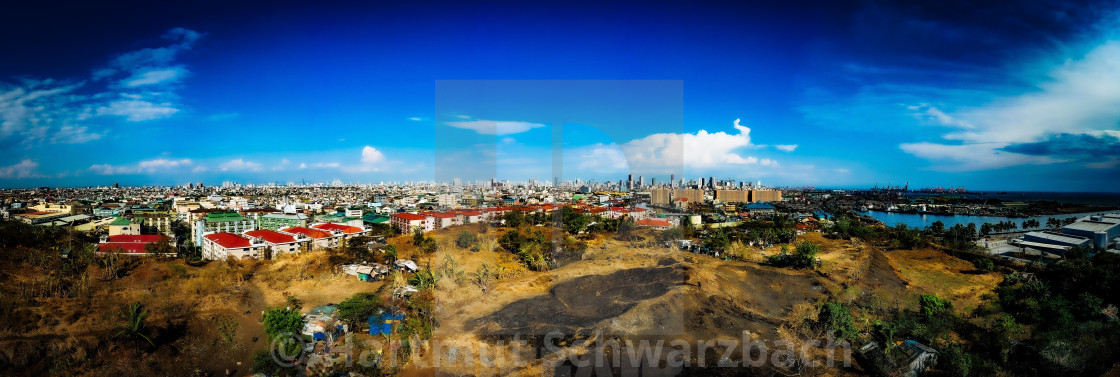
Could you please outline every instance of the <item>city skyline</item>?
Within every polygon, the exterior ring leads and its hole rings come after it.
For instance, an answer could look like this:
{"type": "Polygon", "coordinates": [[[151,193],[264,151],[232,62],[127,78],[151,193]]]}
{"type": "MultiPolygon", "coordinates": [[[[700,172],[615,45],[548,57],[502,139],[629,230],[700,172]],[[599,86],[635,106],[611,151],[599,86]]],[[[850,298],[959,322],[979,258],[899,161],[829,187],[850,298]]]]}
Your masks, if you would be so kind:
{"type": "Polygon", "coordinates": [[[778,187],[865,187],[910,183],[910,187],[961,186],[977,190],[1036,191],[1117,191],[1120,169],[1120,44],[1114,3],[966,6],[962,3],[916,4],[824,2],[815,7],[708,4],[502,4],[502,13],[462,4],[367,4],[342,10],[291,6],[264,9],[248,3],[222,7],[223,12],[181,11],[160,4],[77,5],[58,10],[28,3],[0,16],[0,38],[8,56],[0,64],[0,188],[211,183],[448,181],[549,179],[610,181],[624,176],[750,179],[778,187]],[[515,102],[529,88],[548,88],[532,95],[539,107],[515,102]],[[548,107],[557,87],[577,99],[548,107]]]}

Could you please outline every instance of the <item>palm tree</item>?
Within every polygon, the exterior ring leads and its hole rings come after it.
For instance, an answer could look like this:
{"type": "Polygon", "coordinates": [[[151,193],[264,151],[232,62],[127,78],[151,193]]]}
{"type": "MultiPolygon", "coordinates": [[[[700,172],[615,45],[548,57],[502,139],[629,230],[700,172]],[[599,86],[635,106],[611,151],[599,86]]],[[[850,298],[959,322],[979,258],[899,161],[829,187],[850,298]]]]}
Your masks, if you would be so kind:
{"type": "Polygon", "coordinates": [[[126,306],[122,311],[121,316],[124,322],[118,325],[115,337],[125,338],[134,340],[138,338],[144,340],[152,346],[155,347],[154,341],[144,334],[145,330],[144,322],[149,314],[149,311],[143,307],[142,303],[134,303],[126,306]]]}

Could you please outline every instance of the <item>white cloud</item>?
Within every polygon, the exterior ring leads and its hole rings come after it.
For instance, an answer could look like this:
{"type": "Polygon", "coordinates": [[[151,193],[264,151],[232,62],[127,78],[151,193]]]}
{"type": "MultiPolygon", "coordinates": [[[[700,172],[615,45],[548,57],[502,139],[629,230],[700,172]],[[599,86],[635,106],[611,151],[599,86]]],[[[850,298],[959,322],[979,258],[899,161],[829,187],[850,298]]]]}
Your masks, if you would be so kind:
{"type": "Polygon", "coordinates": [[[131,75],[142,71],[159,67],[169,67],[181,52],[191,49],[197,40],[201,38],[203,34],[187,29],[179,27],[170,30],[162,37],[172,43],[166,46],[154,48],[146,48],[121,54],[110,61],[106,67],[95,69],[93,73],[93,79],[98,80],[113,76],[121,72],[131,75]]]}
{"type": "Polygon", "coordinates": [[[361,156],[361,164],[372,165],[379,164],[384,162],[385,158],[384,154],[375,148],[370,146],[366,146],[362,149],[361,156]]]}
{"type": "Polygon", "coordinates": [[[502,121],[480,120],[467,121],[447,122],[445,124],[451,127],[472,130],[480,134],[489,135],[505,135],[521,133],[537,128],[543,127],[546,125],[535,123],[516,121],[502,121]]]}
{"type": "Polygon", "coordinates": [[[796,144],[791,144],[789,145],[774,145],[774,149],[775,148],[782,151],[789,152],[793,152],[799,146],[796,144]]]}
{"type": "Polygon", "coordinates": [[[121,81],[121,85],[132,88],[143,86],[178,82],[187,72],[186,68],[179,66],[162,69],[148,69],[136,72],[129,77],[121,81]]]}
{"type": "Polygon", "coordinates": [[[850,170],[845,168],[838,168],[834,169],[834,172],[842,174],[846,174],[850,173],[850,170]]]}
{"type": "Polygon", "coordinates": [[[409,120],[416,121],[420,121],[423,119],[419,117],[410,117],[409,120]]]}
{"type": "Polygon", "coordinates": [[[102,175],[153,173],[160,173],[186,166],[193,165],[192,159],[168,159],[158,158],[156,159],[146,160],[130,165],[97,164],[90,166],[89,170],[102,175]]]}
{"type": "Polygon", "coordinates": [[[238,158],[225,162],[218,166],[221,171],[261,171],[261,166],[259,163],[248,161],[243,160],[245,159],[238,158]]]}
{"type": "Polygon", "coordinates": [[[111,102],[106,106],[97,108],[96,115],[106,115],[123,116],[127,120],[133,122],[151,120],[169,117],[180,111],[169,103],[156,104],[143,100],[128,99],[111,102]]]}
{"type": "Polygon", "coordinates": [[[1003,151],[999,150],[1009,144],[1005,143],[991,143],[951,145],[925,142],[900,144],[900,149],[917,157],[937,162],[933,169],[941,171],[967,171],[997,169],[1012,166],[1032,164],[1032,165],[1056,163],[1065,161],[1047,156],[1035,156],[1003,151]]]}
{"type": "Polygon", "coordinates": [[[38,171],[39,163],[29,159],[24,159],[18,163],[7,166],[0,166],[0,179],[19,179],[40,177],[38,171]]]}
{"type": "Polygon", "coordinates": [[[736,119],[733,127],[740,132],[732,134],[721,131],[712,133],[702,130],[694,134],[659,133],[630,141],[620,146],[633,169],[663,169],[682,165],[694,168],[714,168],[724,166],[728,164],[737,165],[755,164],[761,162],[758,158],[751,156],[743,157],[736,150],[751,146],[750,129],[739,124],[740,120],[736,119]]]}
{"type": "Polygon", "coordinates": [[[187,29],[174,28],[163,36],[172,43],[163,47],[142,49],[122,54],[110,60],[106,66],[93,70],[93,81],[119,77],[118,81],[109,83],[104,91],[94,92],[82,80],[20,79],[15,83],[0,82],[0,140],[18,137],[29,146],[39,142],[64,143],[81,143],[99,139],[107,133],[102,129],[94,129],[95,123],[85,123],[96,116],[123,116],[128,121],[142,121],[169,117],[180,111],[176,95],[168,85],[178,81],[189,72],[181,65],[174,64],[176,56],[183,51],[190,49],[202,34],[187,29]],[[92,93],[79,93],[81,87],[92,93]]]}
{"type": "Polygon", "coordinates": [[[617,144],[604,144],[600,143],[585,147],[577,151],[573,156],[579,161],[578,165],[579,169],[593,172],[608,173],[615,173],[628,170],[628,163],[625,155],[617,144]]]}
{"type": "Polygon", "coordinates": [[[1116,129],[1120,121],[1120,41],[1109,41],[1094,48],[1078,59],[1071,59],[1052,69],[1044,80],[1036,84],[1037,90],[996,100],[985,105],[965,110],[951,115],[924,104],[912,110],[921,110],[921,116],[931,119],[939,124],[958,128],[941,137],[961,143],[907,143],[899,146],[906,152],[942,164],[935,169],[957,171],[993,169],[1019,165],[1044,164],[1066,161],[1062,156],[1039,156],[1014,153],[999,150],[1010,145],[1037,142],[1057,134],[1089,134],[1116,129]]]}

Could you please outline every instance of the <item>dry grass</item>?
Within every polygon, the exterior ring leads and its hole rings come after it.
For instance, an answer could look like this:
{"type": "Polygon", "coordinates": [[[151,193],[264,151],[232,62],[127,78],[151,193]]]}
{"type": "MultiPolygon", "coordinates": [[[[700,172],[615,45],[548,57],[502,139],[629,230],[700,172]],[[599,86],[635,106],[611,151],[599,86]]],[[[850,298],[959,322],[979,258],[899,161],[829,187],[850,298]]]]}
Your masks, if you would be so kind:
{"type": "Polygon", "coordinates": [[[935,294],[951,301],[958,310],[966,310],[977,307],[983,302],[981,295],[990,294],[1003,278],[996,272],[979,273],[971,263],[932,249],[920,249],[918,250],[899,250],[886,253],[892,265],[911,286],[915,294],[935,294]]]}

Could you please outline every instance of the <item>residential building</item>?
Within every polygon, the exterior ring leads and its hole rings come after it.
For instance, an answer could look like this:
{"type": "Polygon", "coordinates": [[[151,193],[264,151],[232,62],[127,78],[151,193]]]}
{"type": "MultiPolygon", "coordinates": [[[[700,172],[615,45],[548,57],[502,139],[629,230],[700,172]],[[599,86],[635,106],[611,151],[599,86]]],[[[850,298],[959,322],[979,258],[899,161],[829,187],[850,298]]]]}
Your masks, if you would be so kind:
{"type": "Polygon", "coordinates": [[[236,212],[210,212],[196,221],[192,230],[192,238],[198,244],[202,244],[203,235],[213,233],[223,232],[228,233],[239,234],[248,231],[257,229],[255,219],[247,218],[236,212]]]}
{"type": "Polygon", "coordinates": [[[174,242],[170,237],[163,235],[111,235],[101,237],[97,253],[118,253],[136,255],[143,254],[147,254],[146,245],[165,241],[169,242],[174,246],[174,242]]]}
{"type": "Polygon", "coordinates": [[[411,234],[415,229],[427,230],[425,224],[427,220],[426,216],[410,213],[397,213],[390,216],[393,226],[397,228],[402,234],[411,234]]]}
{"type": "Polygon", "coordinates": [[[311,240],[310,248],[314,250],[338,247],[343,234],[341,231],[329,231],[303,227],[293,227],[281,230],[281,232],[306,236],[311,240]]]}
{"type": "Polygon", "coordinates": [[[259,238],[253,237],[248,237],[233,233],[223,232],[207,233],[202,236],[203,241],[201,244],[203,258],[211,260],[220,260],[232,257],[240,259],[247,258],[260,258],[264,256],[265,249],[270,247],[268,244],[259,238]]]}
{"type": "Polygon", "coordinates": [[[108,232],[109,236],[126,235],[141,235],[141,220],[134,222],[127,218],[119,217],[108,224],[108,232]]]}
{"type": "Polygon", "coordinates": [[[275,213],[271,213],[260,216],[259,223],[259,229],[276,230],[292,227],[305,227],[307,224],[307,215],[295,213],[289,214],[275,213]]]}
{"type": "Polygon", "coordinates": [[[295,234],[266,229],[249,231],[244,233],[246,236],[258,238],[265,242],[268,246],[265,252],[265,258],[270,259],[276,255],[297,253],[310,248],[311,239],[307,236],[303,234],[295,234]]]}

